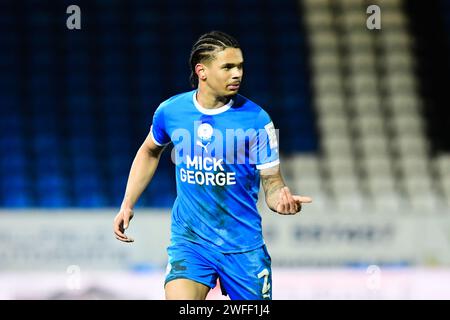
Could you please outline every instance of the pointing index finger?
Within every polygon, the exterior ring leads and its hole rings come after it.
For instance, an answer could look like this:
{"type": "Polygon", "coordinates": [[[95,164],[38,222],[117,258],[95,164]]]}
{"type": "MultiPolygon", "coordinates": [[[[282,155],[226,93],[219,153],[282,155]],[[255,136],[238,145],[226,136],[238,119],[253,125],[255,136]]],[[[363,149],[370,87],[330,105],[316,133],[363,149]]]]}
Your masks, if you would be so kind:
{"type": "Polygon", "coordinates": [[[301,196],[294,195],[293,198],[297,201],[301,202],[302,203],[312,203],[312,199],[311,197],[301,196]]]}

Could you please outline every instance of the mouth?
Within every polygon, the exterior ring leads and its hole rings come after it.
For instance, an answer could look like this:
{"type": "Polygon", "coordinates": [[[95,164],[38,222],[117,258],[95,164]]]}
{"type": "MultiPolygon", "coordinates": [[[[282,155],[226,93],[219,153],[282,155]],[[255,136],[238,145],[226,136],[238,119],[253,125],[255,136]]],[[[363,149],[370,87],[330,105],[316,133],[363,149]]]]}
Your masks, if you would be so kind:
{"type": "Polygon", "coordinates": [[[235,91],[239,89],[240,85],[240,83],[234,83],[229,85],[226,87],[230,90],[235,91]]]}

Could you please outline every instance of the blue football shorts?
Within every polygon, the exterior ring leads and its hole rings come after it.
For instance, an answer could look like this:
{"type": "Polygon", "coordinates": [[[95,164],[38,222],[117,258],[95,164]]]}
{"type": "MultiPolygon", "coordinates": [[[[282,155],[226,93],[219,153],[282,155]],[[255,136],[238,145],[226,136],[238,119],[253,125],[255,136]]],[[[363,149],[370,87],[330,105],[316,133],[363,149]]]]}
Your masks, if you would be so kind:
{"type": "Polygon", "coordinates": [[[231,300],[272,300],[272,284],[271,259],[269,254],[265,245],[253,250],[241,253],[220,253],[196,243],[187,241],[185,242],[173,244],[167,248],[168,256],[165,284],[172,280],[181,278],[188,279],[201,283],[211,288],[215,288],[218,277],[220,282],[222,293],[229,296],[231,300]]]}

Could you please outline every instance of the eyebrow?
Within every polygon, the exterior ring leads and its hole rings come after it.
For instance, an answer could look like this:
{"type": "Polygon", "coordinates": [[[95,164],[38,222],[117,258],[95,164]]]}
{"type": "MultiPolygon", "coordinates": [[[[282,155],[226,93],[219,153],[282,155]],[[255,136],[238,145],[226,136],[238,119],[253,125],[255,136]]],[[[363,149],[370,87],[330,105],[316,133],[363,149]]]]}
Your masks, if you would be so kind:
{"type": "Polygon", "coordinates": [[[231,67],[229,68],[237,66],[241,66],[245,63],[243,62],[241,62],[237,64],[231,63],[226,63],[221,66],[222,67],[231,67]]]}

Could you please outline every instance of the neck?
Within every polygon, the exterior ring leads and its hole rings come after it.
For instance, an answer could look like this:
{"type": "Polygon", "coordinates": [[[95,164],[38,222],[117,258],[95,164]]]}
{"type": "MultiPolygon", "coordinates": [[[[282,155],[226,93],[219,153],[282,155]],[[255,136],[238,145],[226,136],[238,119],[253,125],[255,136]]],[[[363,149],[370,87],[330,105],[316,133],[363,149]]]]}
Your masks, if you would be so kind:
{"type": "Polygon", "coordinates": [[[204,108],[209,109],[216,109],[221,107],[228,103],[230,101],[229,97],[222,96],[218,96],[214,94],[205,88],[199,85],[196,95],[197,102],[204,108]]]}

